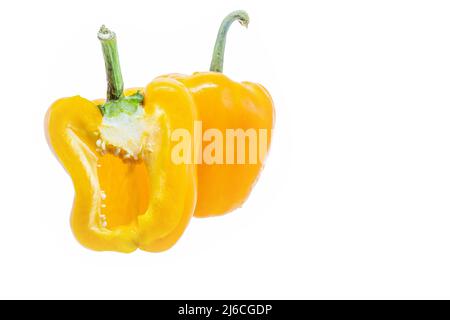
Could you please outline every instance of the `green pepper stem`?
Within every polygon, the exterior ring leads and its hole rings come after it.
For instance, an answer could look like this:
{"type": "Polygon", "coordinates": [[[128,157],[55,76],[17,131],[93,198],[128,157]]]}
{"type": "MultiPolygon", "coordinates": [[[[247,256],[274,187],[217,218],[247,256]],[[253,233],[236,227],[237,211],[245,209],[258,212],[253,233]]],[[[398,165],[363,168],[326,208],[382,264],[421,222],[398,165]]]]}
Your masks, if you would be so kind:
{"type": "Polygon", "coordinates": [[[110,30],[103,25],[100,29],[98,33],[98,38],[101,43],[104,58],[107,80],[107,100],[117,100],[122,97],[123,93],[123,82],[118,54],[116,37],[115,33],[110,30]]]}
{"type": "Polygon", "coordinates": [[[231,25],[234,21],[238,20],[241,25],[248,27],[249,21],[249,16],[245,11],[239,10],[231,13],[225,17],[220,26],[217,36],[215,44],[211,63],[210,67],[210,71],[215,72],[223,72],[224,53],[225,49],[226,41],[226,37],[229,29],[231,25]]]}

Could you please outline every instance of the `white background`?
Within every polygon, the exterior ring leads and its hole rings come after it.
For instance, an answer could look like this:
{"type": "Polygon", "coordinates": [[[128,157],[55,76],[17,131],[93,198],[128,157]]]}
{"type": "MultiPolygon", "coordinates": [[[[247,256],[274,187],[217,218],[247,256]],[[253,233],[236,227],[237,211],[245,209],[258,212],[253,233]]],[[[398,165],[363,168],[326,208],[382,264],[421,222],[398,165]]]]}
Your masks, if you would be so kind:
{"type": "Polygon", "coordinates": [[[450,298],[450,3],[446,1],[239,1],[228,0],[150,1],[19,1],[0,3],[0,84],[2,95],[0,106],[0,134],[2,147],[0,165],[0,298],[307,298],[450,298]],[[92,252],[78,245],[70,232],[69,219],[73,195],[71,180],[50,152],[44,137],[43,120],[47,108],[57,98],[79,94],[90,99],[105,95],[105,78],[101,50],[95,33],[103,22],[118,34],[122,68],[126,86],[143,86],[160,74],[171,72],[189,73],[207,70],[218,26],[225,15],[235,9],[246,9],[252,19],[248,31],[236,24],[230,29],[224,71],[233,79],[260,82],[269,89],[276,104],[277,119],[273,147],[265,169],[255,189],[243,208],[223,217],[211,219],[194,219],[177,245],[167,252],[154,254],[139,251],[129,255],[92,252]]]}

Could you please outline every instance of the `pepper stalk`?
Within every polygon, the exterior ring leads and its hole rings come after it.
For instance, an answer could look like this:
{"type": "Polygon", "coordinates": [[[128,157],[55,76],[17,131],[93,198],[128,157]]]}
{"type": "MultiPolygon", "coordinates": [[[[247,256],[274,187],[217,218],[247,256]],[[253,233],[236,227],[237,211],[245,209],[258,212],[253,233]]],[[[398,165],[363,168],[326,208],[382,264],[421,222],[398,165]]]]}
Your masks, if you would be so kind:
{"type": "Polygon", "coordinates": [[[107,100],[116,100],[120,99],[123,95],[123,90],[124,86],[123,81],[120,65],[117,46],[117,42],[115,33],[110,30],[104,25],[102,25],[99,31],[97,36],[101,43],[105,65],[108,86],[107,87],[107,100]]]}
{"type": "Polygon", "coordinates": [[[243,26],[247,28],[250,20],[248,14],[242,10],[238,10],[231,13],[225,17],[220,26],[217,36],[214,48],[213,53],[212,59],[210,67],[210,71],[214,72],[218,72],[223,73],[224,52],[225,52],[226,39],[228,31],[233,22],[237,20],[243,26]]]}
{"type": "Polygon", "coordinates": [[[116,36],[114,32],[102,25],[97,35],[101,43],[105,66],[107,81],[107,99],[106,103],[99,107],[104,116],[113,117],[123,113],[128,114],[134,114],[143,100],[143,95],[138,92],[133,95],[125,97],[123,94],[124,86],[118,53],[116,36]]]}

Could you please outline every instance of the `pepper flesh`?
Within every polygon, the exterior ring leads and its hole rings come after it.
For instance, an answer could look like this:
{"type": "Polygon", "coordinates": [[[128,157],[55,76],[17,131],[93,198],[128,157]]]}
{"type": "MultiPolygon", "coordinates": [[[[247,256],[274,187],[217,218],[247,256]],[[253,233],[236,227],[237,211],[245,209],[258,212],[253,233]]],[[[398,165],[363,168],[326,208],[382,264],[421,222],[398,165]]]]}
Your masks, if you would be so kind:
{"type": "MultiPolygon", "coordinates": [[[[175,75],[169,76],[183,83],[190,91],[194,98],[198,112],[198,116],[202,123],[202,129],[205,131],[212,128],[219,130],[225,138],[227,129],[267,129],[267,144],[269,148],[271,141],[271,131],[273,127],[274,117],[273,102],[267,90],[261,85],[248,82],[237,83],[221,73],[213,72],[195,73],[191,76],[175,75]]],[[[265,156],[258,158],[256,163],[232,164],[213,164],[199,163],[198,168],[198,197],[195,212],[195,217],[203,217],[223,215],[241,206],[248,197],[264,165],[265,156]]],[[[248,156],[249,150],[247,143],[245,152],[248,156]]]]}
{"type": "MultiPolygon", "coordinates": [[[[269,93],[262,85],[249,82],[235,82],[220,72],[222,71],[226,34],[232,22],[238,20],[242,25],[247,26],[249,22],[248,14],[243,11],[236,11],[229,14],[223,21],[219,30],[211,65],[212,72],[202,72],[191,75],[171,74],[166,76],[181,82],[189,89],[194,98],[202,125],[204,131],[211,128],[218,129],[225,138],[227,129],[263,129],[267,130],[267,150],[270,146],[275,114],[273,101],[269,93]]],[[[258,157],[257,163],[233,164],[212,164],[200,163],[198,169],[198,196],[195,217],[203,217],[223,215],[241,206],[248,197],[263,167],[266,153],[262,157],[258,157]]],[[[246,155],[250,151],[246,145],[246,155]]]]}

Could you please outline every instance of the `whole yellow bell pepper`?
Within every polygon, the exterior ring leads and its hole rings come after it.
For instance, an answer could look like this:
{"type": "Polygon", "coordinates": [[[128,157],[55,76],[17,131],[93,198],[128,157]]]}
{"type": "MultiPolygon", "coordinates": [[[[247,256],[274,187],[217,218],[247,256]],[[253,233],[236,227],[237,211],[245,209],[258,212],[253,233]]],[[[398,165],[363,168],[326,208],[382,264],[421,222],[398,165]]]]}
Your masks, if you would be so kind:
{"type": "Polygon", "coordinates": [[[71,222],[74,235],[82,245],[94,250],[109,250],[123,252],[131,252],[138,248],[155,252],[168,249],[179,239],[193,214],[196,201],[197,187],[196,165],[190,163],[174,163],[171,159],[171,151],[175,143],[170,139],[172,131],[179,127],[192,134],[194,122],[197,118],[195,105],[191,95],[183,85],[172,79],[158,79],[152,82],[144,89],[131,89],[123,92],[123,82],[119,64],[115,34],[102,26],[98,35],[103,49],[108,81],[107,101],[90,101],[79,96],[60,99],[49,108],[46,117],[46,135],[53,151],[73,180],[75,191],[71,222]]]}
{"type": "MultiPolygon", "coordinates": [[[[235,11],[225,17],[220,27],[217,37],[210,69],[210,72],[201,72],[190,75],[170,74],[162,77],[169,77],[181,82],[189,89],[196,103],[203,130],[218,129],[225,138],[227,130],[232,129],[255,130],[260,132],[265,130],[266,136],[259,136],[259,146],[259,156],[256,162],[250,164],[248,160],[244,163],[228,163],[228,161],[218,162],[212,164],[201,162],[198,168],[198,198],[195,213],[195,217],[203,217],[221,215],[241,206],[247,198],[256,182],[265,160],[267,153],[262,150],[266,147],[267,152],[271,142],[271,136],[275,115],[273,102],[269,93],[262,85],[248,82],[235,82],[222,73],[226,38],[229,28],[234,21],[238,20],[240,24],[247,27],[249,22],[248,14],[243,11],[235,11]]],[[[247,144],[245,151],[248,156],[249,148],[247,144]]],[[[238,151],[235,147],[235,158],[238,151]]],[[[231,150],[224,150],[225,154],[231,150]]]]}

